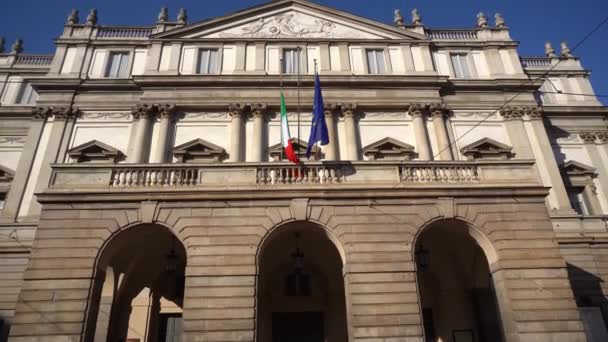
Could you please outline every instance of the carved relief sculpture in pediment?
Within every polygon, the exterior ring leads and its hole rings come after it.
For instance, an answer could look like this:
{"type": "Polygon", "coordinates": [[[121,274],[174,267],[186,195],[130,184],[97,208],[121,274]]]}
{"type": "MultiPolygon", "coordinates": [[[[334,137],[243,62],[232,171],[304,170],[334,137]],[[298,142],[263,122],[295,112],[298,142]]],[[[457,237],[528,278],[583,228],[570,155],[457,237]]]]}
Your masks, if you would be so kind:
{"type": "MultiPolygon", "coordinates": [[[[319,159],[323,159],[324,155],[318,146],[314,145],[311,151],[311,158],[307,160],[306,156],[307,142],[300,140],[296,138],[291,138],[292,145],[299,159],[304,161],[308,160],[312,161],[315,160],[315,156],[319,155],[319,159]]],[[[268,151],[272,161],[278,161],[287,160],[284,154],[283,145],[280,143],[270,146],[268,151]]]]}
{"type": "Polygon", "coordinates": [[[512,158],[514,154],[512,152],[512,147],[492,139],[486,137],[465,146],[461,150],[462,154],[469,160],[506,160],[512,158]]]}
{"type": "Polygon", "coordinates": [[[116,163],[124,159],[124,154],[119,150],[111,146],[96,140],[93,140],[86,143],[79,145],[68,150],[68,154],[72,160],[78,163],[116,163]]]}
{"type": "Polygon", "coordinates": [[[370,160],[410,160],[414,159],[416,155],[414,146],[413,146],[390,137],[386,137],[363,148],[363,154],[370,160]]]}
{"type": "Polygon", "coordinates": [[[181,163],[215,163],[224,161],[228,156],[224,148],[199,138],[180,145],[173,148],[173,156],[181,163]]]}

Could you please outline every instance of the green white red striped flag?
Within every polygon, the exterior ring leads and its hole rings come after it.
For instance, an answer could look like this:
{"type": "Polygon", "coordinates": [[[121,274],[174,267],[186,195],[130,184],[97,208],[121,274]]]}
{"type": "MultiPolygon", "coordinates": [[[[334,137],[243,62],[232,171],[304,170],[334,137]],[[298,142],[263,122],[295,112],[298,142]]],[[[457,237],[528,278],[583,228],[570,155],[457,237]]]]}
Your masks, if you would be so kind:
{"type": "Polygon", "coordinates": [[[285,151],[285,154],[288,160],[298,165],[299,161],[297,156],[293,147],[289,130],[287,114],[284,95],[282,91],[280,93],[280,100],[281,122],[281,131],[282,145],[285,151]]]}

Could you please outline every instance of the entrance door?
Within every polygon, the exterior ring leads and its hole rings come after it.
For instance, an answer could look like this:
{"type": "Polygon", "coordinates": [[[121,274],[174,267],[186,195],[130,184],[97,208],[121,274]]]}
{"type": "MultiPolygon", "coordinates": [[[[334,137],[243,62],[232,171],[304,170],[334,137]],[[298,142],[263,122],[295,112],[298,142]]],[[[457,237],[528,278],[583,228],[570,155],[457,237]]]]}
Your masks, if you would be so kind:
{"type": "Polygon", "coordinates": [[[284,313],[272,313],[272,342],[325,342],[324,329],[324,321],[322,312],[288,312],[284,313]]]}

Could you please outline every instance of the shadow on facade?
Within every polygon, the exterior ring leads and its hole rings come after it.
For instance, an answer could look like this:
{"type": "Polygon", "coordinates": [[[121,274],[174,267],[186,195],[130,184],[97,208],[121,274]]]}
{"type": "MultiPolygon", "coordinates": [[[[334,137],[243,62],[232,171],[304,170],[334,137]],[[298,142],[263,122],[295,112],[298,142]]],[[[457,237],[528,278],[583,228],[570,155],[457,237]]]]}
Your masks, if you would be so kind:
{"type": "Polygon", "coordinates": [[[574,265],[567,263],[567,268],[568,276],[578,308],[581,310],[581,317],[585,325],[585,329],[588,336],[589,341],[597,341],[597,338],[590,337],[589,334],[603,334],[603,332],[596,332],[599,327],[593,326],[588,326],[603,322],[604,326],[604,333],[608,328],[608,302],[602,290],[603,280],[595,275],[574,265]]]}

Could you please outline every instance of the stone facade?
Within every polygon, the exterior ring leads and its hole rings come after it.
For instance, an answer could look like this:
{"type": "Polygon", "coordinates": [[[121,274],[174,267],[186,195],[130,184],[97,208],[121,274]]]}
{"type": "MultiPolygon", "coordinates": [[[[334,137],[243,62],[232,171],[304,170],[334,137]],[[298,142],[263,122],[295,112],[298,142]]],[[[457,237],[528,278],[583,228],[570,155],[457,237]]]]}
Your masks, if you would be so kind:
{"type": "Polygon", "coordinates": [[[497,341],[601,341],[608,321],[605,257],[608,253],[608,110],[596,100],[586,71],[564,42],[559,56],[548,42],[545,57],[519,57],[503,17],[497,13],[493,24],[480,12],[474,29],[436,30],[425,26],[417,9],[409,22],[397,9],[393,24],[383,24],[303,0],[274,1],[222,17],[189,24],[184,9],[172,23],[165,7],[152,27],[102,26],[94,9],[81,25],[78,10],[70,13],[53,55],[29,55],[18,40],[9,53],[0,53],[0,315],[0,338],[18,342],[49,341],[268,341],[279,338],[297,341],[302,333],[310,341],[497,341]],[[305,145],[310,127],[315,66],[320,73],[330,144],[315,149],[312,157],[297,165],[286,163],[280,150],[280,90],[285,94],[292,138],[295,145],[305,145]]]}

